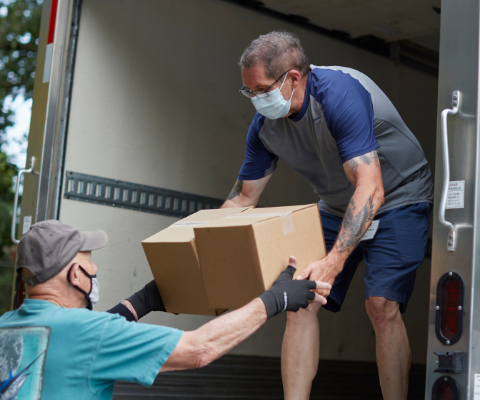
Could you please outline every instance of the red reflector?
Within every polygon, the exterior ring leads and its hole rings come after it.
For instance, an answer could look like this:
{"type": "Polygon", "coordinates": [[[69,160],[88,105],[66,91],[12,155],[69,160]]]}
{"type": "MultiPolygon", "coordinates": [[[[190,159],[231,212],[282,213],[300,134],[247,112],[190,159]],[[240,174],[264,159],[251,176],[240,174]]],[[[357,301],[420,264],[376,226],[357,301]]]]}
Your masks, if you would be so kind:
{"type": "Polygon", "coordinates": [[[437,393],[437,400],[456,400],[455,391],[450,382],[444,382],[438,386],[437,393]]]}
{"type": "MultiPolygon", "coordinates": [[[[442,307],[441,330],[442,335],[447,339],[452,339],[456,334],[458,329],[460,312],[459,309],[460,302],[459,283],[456,279],[450,278],[444,281],[442,289],[442,307]]],[[[446,399],[450,399],[450,397],[443,397],[446,399]]]]}

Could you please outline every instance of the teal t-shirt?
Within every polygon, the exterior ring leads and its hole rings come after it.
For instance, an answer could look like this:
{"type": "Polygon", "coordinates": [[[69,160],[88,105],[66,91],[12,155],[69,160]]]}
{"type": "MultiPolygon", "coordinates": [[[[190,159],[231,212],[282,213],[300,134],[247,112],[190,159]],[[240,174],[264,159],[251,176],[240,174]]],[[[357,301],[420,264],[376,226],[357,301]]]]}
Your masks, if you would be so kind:
{"type": "Polygon", "coordinates": [[[5,355],[0,358],[0,385],[7,385],[12,395],[17,390],[17,399],[57,399],[108,400],[112,398],[113,387],[116,380],[124,380],[148,386],[152,384],[160,369],[175,348],[183,332],[176,329],[127,321],[124,317],[118,315],[81,309],[66,309],[47,301],[27,299],[18,310],[4,314],[0,319],[0,354],[5,355]]]}

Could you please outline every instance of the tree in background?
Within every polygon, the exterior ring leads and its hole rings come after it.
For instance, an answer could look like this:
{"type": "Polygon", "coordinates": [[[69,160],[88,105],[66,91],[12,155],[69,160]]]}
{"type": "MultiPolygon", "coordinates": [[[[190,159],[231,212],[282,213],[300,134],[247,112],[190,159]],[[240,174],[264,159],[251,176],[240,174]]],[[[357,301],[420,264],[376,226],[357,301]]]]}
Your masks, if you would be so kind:
{"type": "Polygon", "coordinates": [[[13,179],[17,173],[17,168],[7,160],[7,156],[2,152],[0,152],[0,244],[3,246],[8,246],[12,244],[10,236],[11,225],[13,206],[14,191],[13,186],[13,179]]]}
{"type": "MultiPolygon", "coordinates": [[[[13,190],[13,179],[17,172],[17,167],[7,161],[7,157],[4,152],[0,152],[0,251],[0,261],[6,264],[8,263],[12,264],[14,255],[11,253],[13,252],[10,234],[13,206],[14,191],[13,190]]],[[[0,265],[0,315],[10,309],[10,303],[13,279],[13,268],[6,267],[5,265],[0,265]]]]}
{"type": "Polygon", "coordinates": [[[32,98],[40,24],[42,0],[0,0],[0,146],[5,139],[5,129],[13,124],[13,111],[5,108],[5,100],[9,97],[13,101],[21,92],[26,100],[32,98]]]}
{"type": "MultiPolygon", "coordinates": [[[[11,262],[12,244],[10,237],[13,203],[13,178],[17,173],[17,167],[8,161],[8,157],[1,149],[6,140],[6,128],[13,125],[14,112],[7,107],[18,95],[22,95],[26,101],[33,96],[33,90],[41,14],[42,0],[0,0],[0,250],[0,262],[11,262]]],[[[10,308],[10,302],[13,277],[13,269],[0,266],[0,315],[10,308]]]]}

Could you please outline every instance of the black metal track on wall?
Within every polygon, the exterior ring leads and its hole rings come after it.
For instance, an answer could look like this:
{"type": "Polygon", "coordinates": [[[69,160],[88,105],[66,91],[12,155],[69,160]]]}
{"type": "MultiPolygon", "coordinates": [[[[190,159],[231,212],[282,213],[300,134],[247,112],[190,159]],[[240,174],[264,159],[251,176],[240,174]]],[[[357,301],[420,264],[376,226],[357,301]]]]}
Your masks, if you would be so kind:
{"type": "Polygon", "coordinates": [[[369,35],[356,38],[351,38],[347,32],[336,30],[330,30],[311,23],[307,17],[299,15],[283,13],[270,8],[262,2],[257,0],[222,0],[255,10],[266,15],[285,21],[317,33],[363,49],[392,60],[394,62],[408,66],[429,74],[438,77],[438,70],[439,56],[437,52],[428,49],[411,42],[404,40],[388,43],[383,40],[372,35],[369,35]]]}
{"type": "Polygon", "coordinates": [[[223,200],[176,191],[105,178],[96,176],[66,171],[64,199],[67,199],[145,212],[182,218],[202,209],[211,209],[218,208],[223,204],[223,200]]]}

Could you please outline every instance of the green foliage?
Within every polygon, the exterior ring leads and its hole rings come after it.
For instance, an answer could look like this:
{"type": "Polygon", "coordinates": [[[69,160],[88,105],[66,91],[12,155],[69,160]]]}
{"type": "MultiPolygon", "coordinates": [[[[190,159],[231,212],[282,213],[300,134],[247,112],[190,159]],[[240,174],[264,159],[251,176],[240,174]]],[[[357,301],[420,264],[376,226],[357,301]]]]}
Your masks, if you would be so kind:
{"type": "MultiPolygon", "coordinates": [[[[7,161],[7,156],[2,152],[0,152],[0,251],[0,263],[4,264],[8,263],[13,265],[13,260],[11,256],[13,244],[10,237],[12,215],[14,191],[13,188],[13,177],[17,175],[17,170],[15,166],[7,161]]],[[[13,268],[3,267],[0,266],[0,315],[9,310],[10,306],[14,272],[13,268]]]]}
{"type": "MultiPolygon", "coordinates": [[[[13,101],[20,92],[26,100],[32,97],[34,81],[41,14],[43,0],[0,0],[0,259],[2,265],[13,263],[12,254],[14,249],[10,236],[14,194],[13,185],[13,178],[17,173],[16,167],[8,161],[6,154],[1,150],[1,146],[6,141],[5,132],[6,128],[13,125],[14,112],[5,105],[8,97],[13,101]]],[[[0,266],[0,315],[10,308],[14,269],[0,266]]]]}
{"type": "MultiPolygon", "coordinates": [[[[13,178],[17,173],[17,168],[12,164],[8,162],[7,157],[4,153],[0,151],[0,251],[0,263],[6,263],[13,264],[13,260],[11,256],[13,244],[10,237],[14,193],[13,186],[13,178]]],[[[14,268],[0,267],[0,315],[9,310],[12,290],[14,268]]]]}
{"type": "Polygon", "coordinates": [[[5,312],[10,311],[11,304],[11,300],[13,284],[13,279],[14,269],[12,268],[0,267],[0,316],[4,314],[5,312]]]}
{"type": "Polygon", "coordinates": [[[7,96],[12,96],[13,101],[21,90],[26,100],[32,97],[41,15],[42,0],[0,0],[0,147],[4,139],[5,129],[13,124],[13,111],[5,108],[5,100],[7,96]]]}
{"type": "Polygon", "coordinates": [[[0,247],[12,245],[10,235],[12,214],[14,193],[13,186],[13,177],[17,175],[17,170],[15,166],[7,161],[7,156],[2,152],[0,152],[0,243],[0,247]]]}

